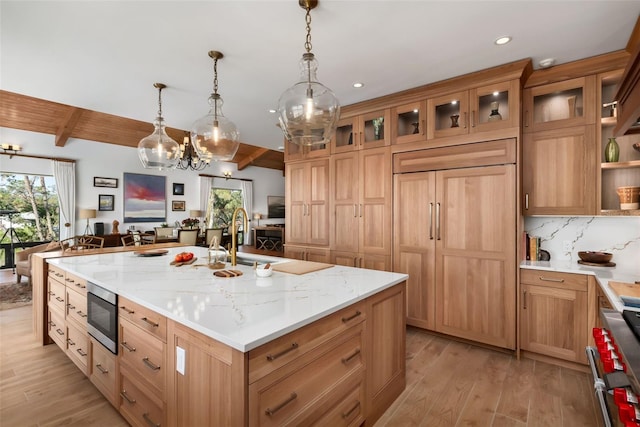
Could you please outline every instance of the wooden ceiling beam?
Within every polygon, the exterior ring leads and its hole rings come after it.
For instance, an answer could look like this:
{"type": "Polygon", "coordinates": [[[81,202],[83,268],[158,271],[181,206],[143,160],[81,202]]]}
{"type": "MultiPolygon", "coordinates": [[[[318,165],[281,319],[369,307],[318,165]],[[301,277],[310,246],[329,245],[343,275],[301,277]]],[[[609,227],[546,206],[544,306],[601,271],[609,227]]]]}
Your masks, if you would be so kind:
{"type": "Polygon", "coordinates": [[[247,167],[251,165],[256,161],[269,152],[269,149],[257,147],[252,153],[248,155],[243,158],[238,160],[237,165],[238,170],[242,170],[247,167]]]}
{"type": "Polygon", "coordinates": [[[79,108],[74,107],[70,107],[67,113],[63,119],[61,124],[58,128],[58,131],[56,132],[55,145],[59,147],[64,147],[68,139],[71,135],[75,128],[84,110],[79,108]]]}

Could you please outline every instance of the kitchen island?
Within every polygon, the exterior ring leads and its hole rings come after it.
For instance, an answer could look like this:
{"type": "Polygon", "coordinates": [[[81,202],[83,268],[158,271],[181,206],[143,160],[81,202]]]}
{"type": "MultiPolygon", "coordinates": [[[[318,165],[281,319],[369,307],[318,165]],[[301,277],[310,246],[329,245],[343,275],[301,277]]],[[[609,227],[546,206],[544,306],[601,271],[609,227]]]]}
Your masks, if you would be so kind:
{"type": "MultiPolygon", "coordinates": [[[[244,273],[238,278],[216,278],[207,266],[205,247],[169,248],[166,256],[142,257],[130,251],[47,259],[50,266],[114,292],[119,295],[120,318],[117,393],[112,401],[131,424],[153,422],[165,425],[306,425],[318,422],[336,425],[372,425],[405,387],[405,281],[407,276],[403,274],[336,266],[303,275],[274,272],[270,278],[257,278],[251,266],[239,265],[232,267],[244,273]],[[167,325],[162,333],[145,334],[127,314],[137,310],[162,319],[146,323],[167,325]],[[150,356],[142,357],[159,378],[149,382],[144,371],[137,372],[132,361],[148,348],[150,356]],[[177,267],[170,264],[176,254],[186,249],[198,258],[194,264],[177,267]],[[138,334],[141,340],[136,354],[127,349],[138,334]],[[141,399],[130,399],[131,390],[143,395],[141,399]],[[128,409],[131,400],[138,401],[135,405],[148,408],[128,409]]],[[[95,367],[90,361],[87,374],[91,375],[95,367]]],[[[281,258],[271,258],[272,262],[289,262],[281,258]]]]}

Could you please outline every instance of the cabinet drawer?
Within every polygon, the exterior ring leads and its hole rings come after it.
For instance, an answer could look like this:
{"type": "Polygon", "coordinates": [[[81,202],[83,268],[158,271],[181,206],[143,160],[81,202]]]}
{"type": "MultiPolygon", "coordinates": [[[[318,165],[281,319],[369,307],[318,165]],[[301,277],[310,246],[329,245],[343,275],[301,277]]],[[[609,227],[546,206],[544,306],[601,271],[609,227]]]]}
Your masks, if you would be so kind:
{"type": "Polygon", "coordinates": [[[72,319],[86,331],[87,319],[87,303],[86,294],[81,294],[72,289],[67,288],[66,295],[66,313],[67,319],[72,319]]]}
{"type": "Polygon", "coordinates": [[[165,388],[165,344],[157,338],[127,321],[120,318],[119,340],[120,344],[119,354],[120,362],[128,364],[131,369],[142,379],[147,382],[149,387],[159,396],[163,396],[165,388]]]}
{"type": "Polygon", "coordinates": [[[131,425],[144,427],[165,425],[163,402],[156,397],[133,379],[126,368],[121,368],[120,375],[119,408],[121,413],[131,425]]]}
{"type": "Polygon", "coordinates": [[[88,367],[90,380],[112,404],[116,407],[118,406],[116,398],[116,382],[117,378],[116,361],[116,356],[112,353],[96,340],[90,337],[91,349],[91,353],[92,357],[90,366],[88,367]]]}
{"type": "Polygon", "coordinates": [[[72,274],[68,272],[65,272],[65,282],[66,286],[73,289],[82,295],[86,296],[86,289],[87,281],[72,274]]]}
{"type": "Polygon", "coordinates": [[[128,320],[148,332],[159,338],[164,342],[166,342],[166,329],[167,325],[165,317],[157,313],[125,298],[119,297],[118,305],[119,307],[119,316],[128,320]]]}
{"type": "Polygon", "coordinates": [[[312,351],[282,370],[272,373],[249,386],[250,426],[280,426],[300,424],[312,414],[318,413],[319,408],[326,407],[339,390],[339,384],[346,380],[352,375],[363,377],[365,369],[361,352],[363,324],[359,324],[338,338],[332,347],[317,355],[312,351]]]}
{"type": "Polygon", "coordinates": [[[48,277],[52,278],[57,281],[61,283],[64,283],[65,277],[65,271],[58,267],[54,265],[50,264],[48,264],[48,277]]]}
{"type": "MultiPolygon", "coordinates": [[[[353,381],[349,381],[339,388],[345,388],[347,393],[336,393],[336,399],[332,407],[322,413],[321,418],[311,423],[305,423],[303,424],[314,426],[333,426],[338,427],[357,426],[361,425],[364,420],[364,414],[365,390],[362,381],[358,381],[353,385],[353,381]]],[[[355,381],[360,379],[356,376],[354,376],[355,381]]]]}
{"type": "Polygon", "coordinates": [[[64,315],[55,310],[48,309],[48,334],[59,347],[64,351],[66,351],[66,327],[64,319],[64,315]]]}
{"type": "Polygon", "coordinates": [[[48,280],[48,298],[47,302],[50,309],[55,310],[62,314],[63,318],[66,311],[66,287],[61,283],[55,280],[48,280]]]}
{"type": "Polygon", "coordinates": [[[586,291],[588,286],[588,279],[587,275],[579,274],[563,273],[541,270],[525,269],[521,269],[521,283],[537,285],[541,286],[558,287],[582,291],[586,291]]]}
{"type": "Polygon", "coordinates": [[[249,352],[249,383],[252,383],[322,344],[327,342],[351,327],[365,320],[366,316],[363,303],[357,303],[301,329],[274,340],[249,352]]]}
{"type": "Polygon", "coordinates": [[[71,323],[67,323],[67,353],[74,363],[80,368],[83,373],[87,374],[87,369],[89,353],[89,341],[86,329],[82,330],[76,327],[71,323]]]}

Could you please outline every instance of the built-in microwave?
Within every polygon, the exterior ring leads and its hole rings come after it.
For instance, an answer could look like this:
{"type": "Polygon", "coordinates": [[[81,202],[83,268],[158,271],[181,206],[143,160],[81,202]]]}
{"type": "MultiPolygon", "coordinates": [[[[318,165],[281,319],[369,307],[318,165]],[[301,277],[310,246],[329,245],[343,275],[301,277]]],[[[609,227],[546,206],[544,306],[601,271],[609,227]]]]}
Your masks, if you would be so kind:
{"type": "Polygon", "coordinates": [[[88,333],[113,353],[117,354],[118,317],[117,294],[88,281],[87,286],[87,306],[88,310],[87,323],[87,329],[88,333]]]}

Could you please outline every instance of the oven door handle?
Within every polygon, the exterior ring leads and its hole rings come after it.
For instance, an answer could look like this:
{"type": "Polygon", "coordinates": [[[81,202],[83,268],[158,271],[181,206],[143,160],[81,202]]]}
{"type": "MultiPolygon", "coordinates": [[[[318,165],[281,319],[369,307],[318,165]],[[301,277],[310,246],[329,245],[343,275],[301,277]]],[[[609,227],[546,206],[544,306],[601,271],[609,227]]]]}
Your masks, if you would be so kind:
{"type": "Polygon", "coordinates": [[[606,400],[606,386],[603,379],[599,375],[599,374],[596,362],[596,358],[599,357],[596,349],[591,346],[587,346],[585,350],[587,357],[589,366],[591,369],[594,381],[594,388],[600,410],[600,413],[603,421],[604,427],[613,427],[612,419],[606,400]]]}

